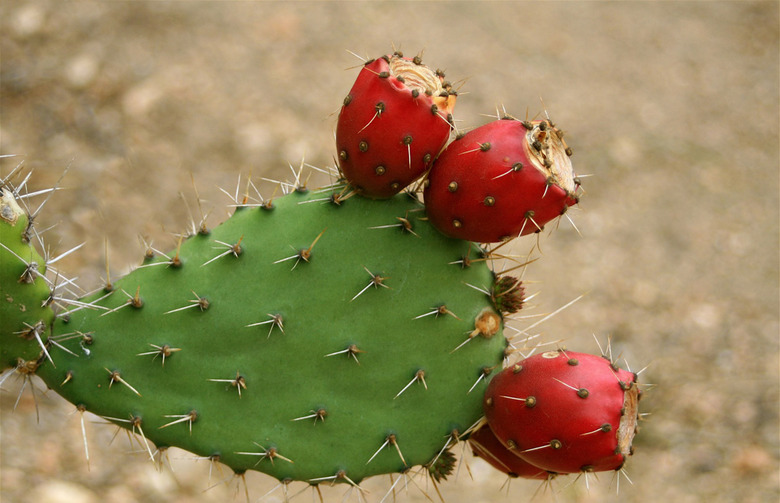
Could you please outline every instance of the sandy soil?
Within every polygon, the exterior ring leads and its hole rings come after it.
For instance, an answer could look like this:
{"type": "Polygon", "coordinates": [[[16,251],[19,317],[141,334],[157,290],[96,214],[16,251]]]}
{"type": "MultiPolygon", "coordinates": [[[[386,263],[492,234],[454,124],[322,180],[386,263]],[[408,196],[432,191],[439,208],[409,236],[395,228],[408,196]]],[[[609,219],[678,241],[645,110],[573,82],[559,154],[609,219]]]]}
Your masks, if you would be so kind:
{"type": "MultiPolygon", "coordinates": [[[[34,171],[30,189],[49,187],[69,168],[60,192],[48,203],[42,220],[57,225],[47,236],[55,253],[85,241],[87,246],[58,265],[87,285],[97,285],[103,273],[104,237],[108,237],[112,274],[120,274],[141,257],[140,234],[166,249],[175,245],[169,231],[181,229],[190,220],[179,192],[193,202],[192,176],[212,213],[211,224],[224,220],[227,196],[216,187],[232,191],[238,176],[290,178],[289,164],[332,165],[335,113],[356,74],[357,56],[379,56],[395,46],[413,54],[424,48],[424,60],[463,84],[455,115],[462,130],[485,122],[502,107],[517,116],[538,116],[545,109],[566,132],[587,192],[573,218],[579,232],[567,221],[540,241],[543,258],[527,270],[526,279],[537,296],[528,314],[549,313],[581,294],[586,297],[539,327],[545,340],[564,339],[568,349],[598,352],[594,337],[611,344],[652,387],[642,405],[648,416],[627,469],[633,484],[621,477],[619,497],[611,474],[537,491],[536,501],[757,502],[778,501],[778,305],[778,95],[778,2],[616,3],[487,3],[33,2],[4,0],[0,5],[1,92],[0,153],[22,156],[0,161],[0,174],[6,174],[20,161],[34,171]]],[[[12,413],[20,385],[8,379],[2,393],[2,502],[224,501],[243,494],[236,481],[219,483],[230,472],[182,453],[170,454],[176,471],[157,474],[141,454],[129,456],[127,439],[85,415],[91,458],[90,471],[84,460],[79,413],[52,393],[38,396],[39,422],[29,390],[12,413]]],[[[529,501],[539,488],[535,482],[515,481],[502,490],[504,478],[477,460],[470,460],[471,478],[465,470],[441,488],[447,502],[529,501]]],[[[247,477],[252,502],[273,488],[275,483],[259,473],[247,477]]],[[[425,501],[423,492],[412,486],[398,501],[425,501]]],[[[388,481],[370,480],[371,498],[383,495],[388,481]]],[[[327,501],[342,501],[344,487],[325,492],[327,501]]],[[[536,243],[529,237],[514,244],[524,254],[536,243]]],[[[282,501],[281,488],[262,501],[282,501]]]]}

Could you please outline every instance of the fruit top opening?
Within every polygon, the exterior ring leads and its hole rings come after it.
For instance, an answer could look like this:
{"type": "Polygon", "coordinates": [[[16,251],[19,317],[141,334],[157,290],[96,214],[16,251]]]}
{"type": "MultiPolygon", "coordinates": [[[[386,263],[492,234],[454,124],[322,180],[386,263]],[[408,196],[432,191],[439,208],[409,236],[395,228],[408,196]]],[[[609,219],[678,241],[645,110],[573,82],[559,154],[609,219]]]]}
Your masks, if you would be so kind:
{"type": "Polygon", "coordinates": [[[424,65],[418,64],[398,56],[394,56],[390,58],[389,67],[391,75],[398,77],[402,77],[406,86],[413,90],[416,89],[421,93],[425,93],[436,96],[444,90],[441,79],[430,69],[424,65]]]}
{"type": "Polygon", "coordinates": [[[574,193],[576,189],[574,170],[563,137],[563,133],[548,120],[532,121],[532,127],[526,132],[529,157],[537,169],[543,172],[547,177],[551,177],[555,183],[569,193],[574,193]]]}
{"type": "Polygon", "coordinates": [[[617,435],[619,452],[625,458],[631,455],[633,439],[637,430],[638,414],[638,407],[639,391],[636,383],[631,383],[629,389],[625,391],[624,395],[623,412],[619,425],[617,435]]]}
{"type": "Polygon", "coordinates": [[[402,78],[405,86],[411,91],[416,90],[422,95],[427,95],[431,96],[433,103],[437,106],[442,117],[446,117],[454,108],[456,97],[455,93],[450,92],[444,86],[443,78],[426,66],[396,55],[389,58],[389,70],[391,75],[402,78]]]}

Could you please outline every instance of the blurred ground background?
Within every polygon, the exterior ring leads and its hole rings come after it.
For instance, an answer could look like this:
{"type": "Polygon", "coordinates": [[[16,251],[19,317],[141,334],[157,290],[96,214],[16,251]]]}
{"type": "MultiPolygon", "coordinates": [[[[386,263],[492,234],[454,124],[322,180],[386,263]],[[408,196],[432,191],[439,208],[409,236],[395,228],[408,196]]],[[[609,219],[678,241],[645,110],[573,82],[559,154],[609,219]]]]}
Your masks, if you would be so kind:
{"type": "MultiPolygon", "coordinates": [[[[572,484],[565,480],[537,493],[535,501],[722,502],[778,502],[778,211],[778,2],[393,3],[225,2],[32,2],[3,0],[0,4],[0,153],[21,155],[0,161],[0,176],[21,162],[34,171],[30,189],[51,187],[69,166],[60,191],[48,203],[41,220],[58,226],[47,234],[55,254],[85,241],[86,246],[57,265],[93,288],[103,274],[104,237],[108,237],[112,274],[120,274],[139,261],[143,248],[136,236],[143,235],[161,249],[175,247],[170,232],[182,229],[189,219],[179,191],[193,202],[192,176],[214,224],[225,218],[228,199],[217,187],[232,191],[239,176],[291,178],[289,164],[332,165],[335,114],[357,73],[358,56],[374,57],[391,51],[391,43],[411,55],[423,49],[425,62],[464,82],[455,115],[461,129],[481,125],[499,106],[519,117],[540,115],[544,107],[567,134],[586,192],[578,211],[570,212],[582,236],[565,219],[557,231],[540,239],[543,256],[525,273],[532,292],[539,292],[527,314],[549,313],[585,292],[585,298],[539,327],[545,340],[565,338],[568,349],[598,353],[593,334],[625,357],[634,371],[649,365],[641,380],[656,384],[642,403],[647,416],[627,470],[634,485],[621,478],[619,497],[610,473],[572,484]]],[[[37,393],[40,422],[29,390],[12,413],[21,383],[10,378],[1,393],[2,502],[180,502],[231,501],[238,484],[218,484],[223,472],[182,452],[170,452],[175,471],[157,474],[142,454],[129,455],[127,438],[85,416],[92,460],[89,472],[84,459],[79,413],[52,393],[37,393]]],[[[472,481],[465,470],[441,488],[447,502],[530,501],[539,484],[516,480],[502,491],[503,477],[476,460],[469,460],[472,481]]],[[[269,478],[252,472],[247,478],[253,502],[275,486],[269,478]]],[[[372,499],[379,500],[389,485],[385,478],[368,481],[372,499]]],[[[414,486],[399,501],[425,501],[425,496],[414,486]]],[[[344,487],[326,491],[326,501],[342,501],[344,487]]],[[[517,253],[525,253],[534,245],[531,237],[516,242],[517,253]]],[[[263,501],[281,501],[281,489],[263,501]]]]}

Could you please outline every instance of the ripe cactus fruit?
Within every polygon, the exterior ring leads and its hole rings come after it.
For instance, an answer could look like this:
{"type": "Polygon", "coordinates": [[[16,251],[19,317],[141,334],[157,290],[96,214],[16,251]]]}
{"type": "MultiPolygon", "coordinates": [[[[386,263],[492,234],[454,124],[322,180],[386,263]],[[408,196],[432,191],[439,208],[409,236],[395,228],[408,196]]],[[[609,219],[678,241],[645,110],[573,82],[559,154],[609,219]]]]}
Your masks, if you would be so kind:
{"type": "Polygon", "coordinates": [[[521,477],[529,479],[548,480],[556,476],[557,474],[549,472],[531,464],[521,458],[502,444],[487,424],[470,434],[468,441],[474,455],[483,459],[493,467],[513,478],[521,477]]]}
{"type": "Polygon", "coordinates": [[[546,223],[563,214],[567,208],[578,201],[577,191],[578,187],[570,159],[571,151],[563,140],[563,134],[550,120],[522,121],[507,117],[476,128],[455,140],[443,151],[429,172],[424,193],[427,212],[432,223],[446,235],[477,242],[496,242],[539,231],[546,223]]]}
{"type": "Polygon", "coordinates": [[[487,420],[494,433],[506,447],[526,461],[545,470],[560,473],[568,473],[619,470],[631,452],[638,418],[637,405],[639,396],[635,374],[618,368],[604,357],[564,351],[553,351],[533,356],[505,369],[492,380],[485,394],[484,407],[487,420]]]}
{"type": "Polygon", "coordinates": [[[452,126],[451,114],[456,100],[456,93],[440,71],[435,72],[422,64],[420,57],[406,58],[397,53],[368,61],[361,70],[340,111],[336,133],[339,167],[345,179],[362,194],[371,198],[387,198],[397,193],[422,175],[449,139],[452,126]]]}
{"type": "MultiPolygon", "coordinates": [[[[315,191],[296,190],[261,207],[241,207],[221,226],[190,236],[169,254],[157,253],[112,286],[83,298],[57,317],[43,340],[54,362],[42,356],[39,343],[20,339],[32,356],[28,373],[35,372],[52,389],[79,407],[142,435],[141,446],[153,458],[154,447],[176,446],[226,464],[239,474],[254,468],[284,480],[357,483],[369,475],[401,472],[418,465],[428,465],[433,477],[444,477],[452,467],[445,456],[446,448],[482,416],[482,395],[492,372],[501,365],[507,343],[490,295],[496,277],[483,260],[461,268],[457,259],[484,253],[473,243],[445,238],[425,220],[420,202],[406,194],[378,202],[360,197],[338,199],[347,188],[338,186],[315,191]],[[455,351],[475,331],[482,335],[455,351]]],[[[0,333],[1,345],[19,338],[13,333],[0,333]]],[[[6,358],[3,368],[17,366],[6,358]]]]}

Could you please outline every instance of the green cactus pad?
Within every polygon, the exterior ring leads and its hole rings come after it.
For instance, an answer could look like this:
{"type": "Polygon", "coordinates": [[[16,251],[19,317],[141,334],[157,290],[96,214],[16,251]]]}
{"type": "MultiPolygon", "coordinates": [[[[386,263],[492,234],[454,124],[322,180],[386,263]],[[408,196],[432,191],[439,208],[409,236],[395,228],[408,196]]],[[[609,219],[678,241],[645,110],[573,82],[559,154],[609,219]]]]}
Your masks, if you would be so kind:
{"type": "Polygon", "coordinates": [[[55,322],[52,339],[71,352],[51,347],[55,367],[44,361],[37,372],[49,386],[73,403],[143,435],[159,447],[176,446],[222,462],[237,472],[260,470],[283,480],[357,482],[368,476],[401,471],[436,460],[453,435],[466,430],[482,416],[481,400],[492,370],[500,370],[506,343],[489,296],[495,277],[483,260],[463,268],[464,257],[477,258],[483,251],[473,243],[444,237],[427,222],[421,203],[405,194],[383,202],[354,197],[334,204],[332,197],[342,186],[315,191],[297,191],[275,200],[272,207],[239,208],[232,217],[209,233],[190,236],[166,256],[156,256],[114,284],[111,292],[100,291],[85,299],[95,308],[75,310],[55,322]]]}
{"type": "Polygon", "coordinates": [[[13,191],[6,187],[0,187],[0,370],[12,367],[23,368],[30,362],[34,362],[41,356],[49,325],[55,316],[49,305],[50,289],[43,276],[45,272],[45,261],[29,242],[28,230],[29,216],[18,205],[13,191]]]}

